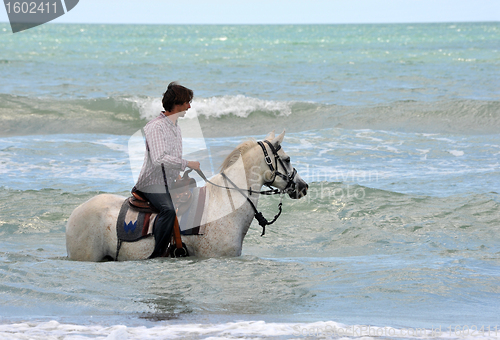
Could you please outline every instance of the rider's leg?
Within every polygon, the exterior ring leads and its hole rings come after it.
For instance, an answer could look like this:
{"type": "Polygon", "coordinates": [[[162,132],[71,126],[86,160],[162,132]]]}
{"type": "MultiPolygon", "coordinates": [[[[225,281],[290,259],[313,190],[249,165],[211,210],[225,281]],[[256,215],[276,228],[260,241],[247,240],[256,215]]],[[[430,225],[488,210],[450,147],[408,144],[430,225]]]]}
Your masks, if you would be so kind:
{"type": "Polygon", "coordinates": [[[155,220],[153,230],[153,234],[155,238],[155,248],[150,257],[151,258],[162,256],[165,254],[168,245],[170,241],[176,217],[175,208],[169,192],[168,192],[163,185],[163,190],[145,190],[141,192],[145,197],[159,212],[155,220]]]}

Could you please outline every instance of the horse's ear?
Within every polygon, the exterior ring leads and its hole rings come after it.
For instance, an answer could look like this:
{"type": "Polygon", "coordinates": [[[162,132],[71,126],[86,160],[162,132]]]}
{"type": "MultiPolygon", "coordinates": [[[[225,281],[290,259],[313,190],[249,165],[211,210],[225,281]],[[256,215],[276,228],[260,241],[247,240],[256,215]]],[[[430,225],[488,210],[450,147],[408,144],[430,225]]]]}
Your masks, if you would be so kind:
{"type": "Polygon", "coordinates": [[[265,139],[269,141],[272,141],[275,137],[275,130],[272,131],[267,135],[265,139]]]}
{"type": "Polygon", "coordinates": [[[276,146],[280,145],[283,141],[285,134],[285,129],[281,134],[273,139],[272,142],[273,145],[276,146]]]}

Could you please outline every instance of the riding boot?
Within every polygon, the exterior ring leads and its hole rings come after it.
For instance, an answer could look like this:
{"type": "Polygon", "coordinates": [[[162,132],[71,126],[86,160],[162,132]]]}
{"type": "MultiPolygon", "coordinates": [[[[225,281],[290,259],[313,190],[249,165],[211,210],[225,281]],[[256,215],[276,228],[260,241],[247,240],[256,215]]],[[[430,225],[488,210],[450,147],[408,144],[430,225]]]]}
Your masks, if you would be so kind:
{"type": "Polygon", "coordinates": [[[169,210],[163,210],[157,215],[153,228],[153,233],[155,240],[155,248],[150,258],[160,257],[165,255],[167,251],[167,246],[168,246],[172,236],[173,228],[176,216],[175,211],[173,213],[169,210]]]}
{"type": "Polygon", "coordinates": [[[167,251],[167,247],[171,239],[176,216],[175,208],[169,192],[163,187],[163,192],[157,192],[160,190],[145,190],[141,192],[145,197],[159,212],[155,220],[153,228],[153,233],[155,240],[155,248],[153,252],[149,257],[152,258],[163,256],[167,251]],[[157,191],[155,192],[146,192],[148,191],[157,191]]]}

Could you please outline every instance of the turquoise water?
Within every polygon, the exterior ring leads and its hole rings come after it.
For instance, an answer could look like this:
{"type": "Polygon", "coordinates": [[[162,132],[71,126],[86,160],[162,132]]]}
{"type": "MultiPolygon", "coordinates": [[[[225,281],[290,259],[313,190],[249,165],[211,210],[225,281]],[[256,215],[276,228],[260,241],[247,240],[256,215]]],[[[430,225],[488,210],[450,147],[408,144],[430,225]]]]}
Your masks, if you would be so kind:
{"type": "Polygon", "coordinates": [[[20,34],[11,34],[4,23],[2,39],[2,74],[11,80],[2,84],[1,93],[52,96],[58,98],[98,98],[110,96],[145,95],[156,96],[161,95],[164,83],[174,79],[190,84],[201,98],[240,94],[265,100],[304,101],[341,105],[360,105],[408,100],[433,101],[445,98],[491,100],[498,99],[498,23],[463,24],[407,25],[219,26],[103,25],[45,25],[20,34]]]}
{"type": "MultiPolygon", "coordinates": [[[[0,24],[0,292],[0,337],[8,339],[83,338],[133,339],[184,338],[246,338],[285,339],[305,337],[340,338],[339,329],[357,330],[350,338],[372,337],[401,338],[497,338],[493,331],[499,325],[500,271],[500,80],[500,27],[498,23],[462,23],[458,24],[243,26],[44,25],[13,35],[7,24],[0,24]],[[183,126],[199,122],[205,143],[204,150],[190,137],[184,141],[187,158],[203,154],[202,167],[207,174],[214,174],[226,153],[248,137],[262,138],[273,129],[287,131],[283,147],[311,189],[301,201],[284,200],[282,217],[262,237],[255,221],[243,243],[243,257],[215,259],[160,259],[130,263],[80,263],[66,260],[65,224],[73,208],[102,192],[126,195],[134,183],[128,155],[128,139],[161,109],[160,96],[173,79],[195,90],[195,98],[183,126]],[[419,328],[423,333],[407,332],[419,328]]],[[[276,214],[278,200],[264,196],[258,204],[266,217],[276,214]]]]}

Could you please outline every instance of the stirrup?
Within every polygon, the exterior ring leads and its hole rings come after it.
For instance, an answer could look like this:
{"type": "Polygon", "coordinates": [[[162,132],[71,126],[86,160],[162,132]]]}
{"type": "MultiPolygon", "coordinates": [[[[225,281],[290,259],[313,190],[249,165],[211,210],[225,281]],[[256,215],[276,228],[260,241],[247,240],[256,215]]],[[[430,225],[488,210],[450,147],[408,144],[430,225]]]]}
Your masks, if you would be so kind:
{"type": "Polygon", "coordinates": [[[188,257],[190,256],[186,245],[182,242],[182,247],[178,247],[174,244],[172,244],[169,248],[168,252],[172,258],[188,257]]]}

